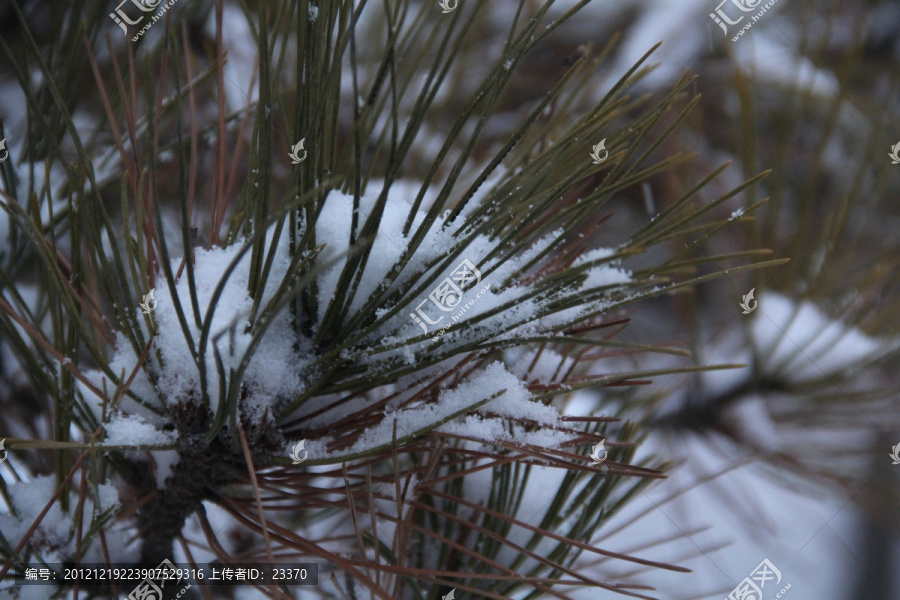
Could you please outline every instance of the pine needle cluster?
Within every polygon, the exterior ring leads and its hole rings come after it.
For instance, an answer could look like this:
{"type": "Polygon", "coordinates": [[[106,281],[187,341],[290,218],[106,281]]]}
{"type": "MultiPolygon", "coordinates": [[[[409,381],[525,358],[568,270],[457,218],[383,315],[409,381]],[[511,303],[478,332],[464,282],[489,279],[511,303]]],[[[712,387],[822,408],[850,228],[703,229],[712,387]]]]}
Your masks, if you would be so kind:
{"type": "MultiPolygon", "coordinates": [[[[608,86],[597,82],[613,46],[570,48],[551,81],[525,98],[510,91],[521,63],[536,55],[588,2],[551,17],[552,3],[516,2],[501,35],[483,33],[489,2],[474,0],[449,11],[413,1],[182,2],[136,41],[123,40],[99,1],[47,7],[51,32],[35,37],[32,15],[15,3],[16,44],[0,39],[7,70],[24,98],[27,123],[0,174],[8,240],[0,260],[0,332],[22,370],[2,420],[10,453],[0,484],[14,526],[0,536],[3,575],[17,562],[158,562],[177,554],[193,565],[210,556],[224,562],[319,562],[320,597],[434,598],[454,590],[468,598],[567,597],[573,587],[594,586],[636,598],[655,597],[638,578],[616,576],[622,564],[684,572],[647,554],[599,546],[596,536],[648,482],[662,477],[663,462],[634,456],[645,431],[625,418],[633,407],[626,392],[656,377],[739,365],[629,368],[631,356],[688,354],[664,341],[624,341],[616,337],[642,304],[712,279],[785,263],[780,259],[755,262],[766,250],[693,255],[719,234],[747,222],[766,200],[750,202],[737,216],[718,213],[765,177],[761,172],[709,199],[704,192],[728,165],[718,166],[680,188],[659,212],[634,229],[623,228],[613,248],[592,244],[597,231],[616,232],[609,206],[654,177],[693,165],[690,152],[665,153],[665,143],[697,105],[687,72],[661,93],[630,97],[654,49],[608,86]],[[60,522],[72,524],[49,545],[43,514],[17,514],[17,488],[52,473],[60,522]],[[467,312],[431,330],[419,310],[461,267],[488,291],[463,286],[448,304],[464,301],[467,312]],[[233,540],[221,540],[210,507],[232,520],[233,540]],[[587,454],[602,441],[609,451],[599,466],[587,454]],[[302,439],[306,455],[300,465],[289,455],[302,439]],[[195,521],[204,539],[191,539],[185,530],[195,521]],[[586,106],[585,90],[603,90],[586,106]]],[[[260,585],[259,592],[275,598],[293,591],[260,585]]]]}

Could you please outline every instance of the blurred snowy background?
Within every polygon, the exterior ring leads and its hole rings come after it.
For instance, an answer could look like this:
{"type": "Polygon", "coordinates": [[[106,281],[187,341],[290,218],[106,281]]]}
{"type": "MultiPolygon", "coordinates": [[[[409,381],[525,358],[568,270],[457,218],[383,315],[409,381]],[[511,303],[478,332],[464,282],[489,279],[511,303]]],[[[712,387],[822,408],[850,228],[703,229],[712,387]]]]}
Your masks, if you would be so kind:
{"type": "MultiPolygon", "coordinates": [[[[649,0],[632,2],[592,2],[588,8],[593,19],[578,19],[576,35],[598,44],[621,34],[611,72],[621,72],[659,41],[664,42],[652,59],[660,65],[638,86],[651,94],[689,68],[700,76],[694,91],[703,95],[699,114],[679,141],[712,165],[730,159],[748,176],[761,169],[775,170],[761,185],[773,200],[765,210],[776,214],[753,239],[766,239],[777,256],[791,257],[793,271],[720,281],[700,289],[696,298],[661,305],[651,318],[637,317],[627,331],[638,338],[662,331],[693,337],[691,347],[704,363],[747,362],[748,370],[706,373],[680,388],[677,378],[655,382],[655,391],[668,395],[663,410],[675,415],[651,434],[641,449],[680,463],[665,481],[656,482],[630,505],[625,514],[646,514],[618,534],[636,548],[656,537],[671,536],[667,559],[689,552],[690,576],[659,571],[647,575],[668,598],[723,598],[766,557],[782,572],[782,586],[767,585],[762,598],[772,599],[786,582],[793,584],[783,597],[799,600],[830,598],[853,600],[900,598],[900,531],[897,524],[900,470],[887,455],[900,440],[900,397],[895,359],[866,370],[857,366],[879,356],[890,356],[897,343],[896,257],[900,172],[886,154],[900,138],[897,66],[900,55],[900,4],[893,2],[778,1],[734,43],[731,38],[765,3],[745,14],[730,2],[649,0]],[[835,235],[831,252],[797,223],[815,219],[812,229],[831,227],[838,206],[849,198],[850,227],[835,235]],[[865,264],[886,261],[894,275],[866,289],[856,282],[865,264]],[[743,316],[737,303],[755,284],[758,309],[743,316]],[[719,7],[735,21],[727,37],[709,15],[719,7]],[[883,398],[871,409],[849,390],[880,390],[883,398]],[[744,386],[749,378],[790,383],[780,387],[744,386]],[[720,411],[707,410],[712,396],[726,406],[720,411]],[[835,403],[809,401],[809,395],[835,397],[835,403]]],[[[665,181],[616,210],[638,210],[652,199],[665,204],[665,181]]]]}

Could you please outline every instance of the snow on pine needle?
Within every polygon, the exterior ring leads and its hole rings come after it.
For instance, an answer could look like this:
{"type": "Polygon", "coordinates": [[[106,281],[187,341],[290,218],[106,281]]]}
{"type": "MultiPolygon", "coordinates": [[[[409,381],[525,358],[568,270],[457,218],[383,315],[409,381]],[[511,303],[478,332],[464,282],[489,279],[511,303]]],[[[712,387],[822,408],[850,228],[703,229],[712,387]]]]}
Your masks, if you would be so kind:
{"type": "MultiPolygon", "coordinates": [[[[522,284],[512,277],[564,234],[559,229],[516,256],[486,259],[497,248],[486,235],[473,236],[469,244],[455,251],[478,268],[481,285],[492,288],[455,321],[449,318],[460,311],[428,307],[435,317],[452,324],[451,332],[445,336],[425,335],[410,316],[421,302],[420,296],[378,309],[380,324],[340,356],[371,370],[407,368],[435,353],[451,353],[456,347],[553,332],[584,315],[608,311],[616,298],[624,298],[622,286],[631,282],[629,273],[612,265],[614,251],[599,249],[578,257],[573,266],[582,268],[570,275],[570,285],[536,295],[537,281],[522,284]],[[553,311],[553,303],[570,302],[581,296],[597,295],[603,289],[604,296],[565,311],[553,311]]],[[[213,347],[220,343],[229,350],[222,352],[225,370],[237,369],[253,341],[249,319],[254,301],[247,292],[251,257],[239,255],[240,245],[195,251],[195,285],[197,300],[211,318],[207,357],[208,372],[216,371],[213,347]]],[[[303,393],[318,370],[312,340],[291,334],[290,313],[283,310],[255,348],[243,381],[254,389],[255,414],[262,414],[266,405],[275,411],[282,399],[303,393]]],[[[172,292],[165,288],[157,292],[157,307],[153,313],[154,339],[150,362],[158,360],[158,393],[174,400],[201,386],[196,367],[174,311],[172,292]]],[[[331,193],[316,224],[317,242],[325,247],[318,259],[331,265],[318,278],[318,306],[325,307],[334,293],[340,271],[340,257],[346,253],[350,225],[345,216],[352,208],[352,197],[331,193]]],[[[378,290],[387,272],[403,255],[406,239],[401,229],[410,205],[401,199],[387,205],[359,290],[349,308],[359,310],[366,299],[378,290]]],[[[411,275],[397,278],[393,285],[398,287],[434,273],[446,274],[433,265],[453,248],[457,228],[442,229],[444,223],[439,218],[428,233],[429,242],[406,265],[411,275]]],[[[288,240],[283,237],[275,251],[270,276],[273,281],[282,281],[291,263],[288,240]]],[[[138,360],[130,348],[123,347],[110,361],[114,371],[132,372],[138,360]]],[[[156,393],[145,371],[140,371],[129,389],[149,401],[156,393]]],[[[224,392],[215,380],[210,380],[210,409],[215,411],[224,392]]],[[[184,278],[175,285],[175,297],[189,299],[188,281],[184,278]]],[[[88,376],[97,388],[105,385],[101,372],[93,372],[88,376]]],[[[263,306],[271,301],[277,286],[269,285],[262,297],[263,306]]],[[[361,205],[364,217],[375,197],[363,196],[361,205]]],[[[461,307],[476,293],[467,289],[457,301],[461,307]]],[[[199,326],[191,330],[195,344],[202,337],[199,326]]],[[[138,409],[140,405],[130,402],[122,408],[138,409]]],[[[173,269],[182,260],[173,258],[173,269]]]]}

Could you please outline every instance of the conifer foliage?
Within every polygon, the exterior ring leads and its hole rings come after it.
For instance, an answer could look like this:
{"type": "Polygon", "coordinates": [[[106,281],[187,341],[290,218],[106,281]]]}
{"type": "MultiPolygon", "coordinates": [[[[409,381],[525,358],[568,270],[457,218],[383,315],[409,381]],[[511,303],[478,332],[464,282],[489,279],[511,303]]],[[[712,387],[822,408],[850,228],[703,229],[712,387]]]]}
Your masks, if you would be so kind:
{"type": "MultiPolygon", "coordinates": [[[[667,153],[664,144],[696,105],[688,72],[659,93],[631,96],[656,48],[626,71],[602,77],[611,48],[571,45],[550,75],[536,80],[521,73],[588,3],[551,11],[555,2],[511,2],[502,32],[486,26],[492,3],[340,0],[245,2],[182,0],[127,27],[110,20],[105,2],[10,3],[11,33],[0,40],[5,72],[20,94],[24,113],[0,170],[3,248],[0,252],[0,337],[4,359],[2,424],[9,458],[0,468],[0,490],[10,512],[0,517],[2,572],[16,563],[317,562],[319,585],[301,591],[325,598],[436,598],[454,590],[459,598],[568,598],[573,589],[591,585],[629,597],[654,598],[657,593],[622,566],[685,571],[653,557],[655,544],[635,550],[596,543],[626,503],[667,465],[635,455],[645,430],[627,419],[640,398],[631,391],[659,376],[737,366],[689,362],[686,350],[663,339],[624,341],[619,334],[652,298],[679,292],[720,276],[785,263],[756,248],[695,258],[693,250],[753,217],[763,199],[724,219],[719,209],[765,177],[761,172],[714,197],[704,191],[728,165],[699,174],[636,228],[609,209],[653,177],[693,165],[690,152],[667,153]],[[679,367],[635,368],[634,356],[680,356],[679,367]],[[597,245],[597,231],[617,239],[610,247],[597,245]]],[[[297,589],[247,585],[245,593],[297,597],[297,589]]]]}

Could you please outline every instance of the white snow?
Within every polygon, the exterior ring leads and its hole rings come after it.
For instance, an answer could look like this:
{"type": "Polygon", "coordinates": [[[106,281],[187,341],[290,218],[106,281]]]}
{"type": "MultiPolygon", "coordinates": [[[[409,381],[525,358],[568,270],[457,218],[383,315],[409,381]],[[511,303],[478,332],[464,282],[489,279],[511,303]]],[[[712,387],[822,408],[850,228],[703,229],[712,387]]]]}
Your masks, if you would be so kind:
{"type": "Polygon", "coordinates": [[[765,290],[758,298],[758,306],[752,328],[753,343],[765,357],[768,373],[794,381],[801,381],[823,377],[837,370],[854,368],[875,357],[886,349],[885,343],[869,337],[859,330],[845,325],[828,317],[809,301],[798,303],[780,294],[765,290]]]}
{"type": "MultiPolygon", "coordinates": [[[[823,489],[814,492],[788,489],[774,481],[771,470],[748,464],[722,473],[739,461],[709,440],[682,436],[672,436],[650,435],[635,460],[651,455],[669,459],[690,456],[690,468],[675,469],[666,480],[653,482],[645,492],[637,494],[616,519],[616,525],[598,533],[594,543],[598,546],[620,550],[648,547],[641,555],[691,568],[693,572],[681,574],[650,569],[640,573],[641,583],[653,585],[659,590],[682,589],[707,598],[723,598],[766,557],[783,573],[783,583],[792,582],[793,586],[784,597],[799,600],[846,597],[837,591],[847,576],[847,561],[852,561],[853,555],[844,541],[836,538],[835,532],[850,530],[852,508],[842,499],[823,489]],[[658,541],[672,535],[673,542],[658,545],[658,541]],[[669,497],[684,490],[684,494],[667,503],[669,497]],[[712,482],[702,479],[721,472],[712,482]],[[822,564],[833,564],[833,568],[822,570],[822,564]],[[685,546],[685,534],[691,539],[685,546]]],[[[605,572],[621,570],[623,566],[610,563],[605,572]]],[[[782,586],[777,586],[764,600],[774,597],[782,586]]],[[[574,597],[586,600],[591,596],[578,594],[574,597]]]]}
{"type": "Polygon", "coordinates": [[[155,451],[151,452],[156,466],[154,473],[157,489],[164,489],[166,479],[171,475],[173,467],[179,462],[179,457],[177,451],[173,450],[155,451]]]}
{"type": "MultiPolygon", "coordinates": [[[[393,483],[378,483],[373,486],[373,493],[377,495],[382,496],[386,499],[396,502],[398,498],[397,493],[397,486],[393,483]]],[[[405,479],[400,482],[400,491],[403,496],[402,500],[405,503],[412,501],[415,493],[415,486],[420,482],[417,476],[413,475],[408,481],[405,479]]]]}
{"type": "MultiPolygon", "coordinates": [[[[245,331],[247,320],[252,303],[247,291],[251,253],[246,253],[228,280],[224,293],[213,303],[213,295],[217,284],[240,249],[238,244],[224,249],[196,249],[196,283],[202,316],[212,312],[211,334],[207,344],[206,365],[212,411],[217,407],[220,393],[213,347],[218,347],[226,370],[237,369],[252,339],[252,334],[245,331]]],[[[175,294],[164,284],[156,287],[157,308],[152,312],[159,329],[154,344],[162,358],[166,376],[159,379],[159,390],[167,402],[179,402],[195,394],[198,398],[201,387],[197,365],[191,353],[174,310],[175,298],[181,298],[195,344],[200,338],[200,328],[196,327],[191,309],[187,275],[182,277],[175,287],[175,294]]],[[[256,389],[251,412],[260,419],[268,406],[291,394],[301,392],[304,386],[299,374],[308,358],[293,350],[294,337],[288,324],[291,316],[285,310],[276,319],[254,355],[243,381],[256,389]]],[[[132,372],[136,361],[133,350],[127,343],[119,342],[119,350],[113,357],[111,366],[114,372],[132,372]]],[[[149,402],[155,401],[156,395],[145,373],[140,371],[131,389],[149,402]]],[[[273,264],[273,278],[277,280],[284,275],[288,262],[286,250],[273,264]]],[[[150,412],[128,399],[122,403],[128,412],[150,416],[150,412]]],[[[275,286],[269,285],[263,297],[263,308],[274,292],[275,286]]],[[[103,376],[96,371],[88,375],[100,386],[103,376]]],[[[287,236],[281,236],[282,248],[287,249],[287,236]]],[[[173,271],[179,267],[180,259],[173,259],[173,271]]],[[[139,299],[135,299],[135,312],[139,313],[139,299]]],[[[107,382],[107,390],[115,386],[107,382]]],[[[165,281],[160,275],[158,281],[165,281]]]]}
{"type": "MultiPolygon", "coordinates": [[[[631,282],[631,274],[630,272],[604,265],[591,267],[587,272],[587,278],[583,285],[584,289],[594,288],[626,283],[631,282]]],[[[574,261],[573,266],[577,267],[586,263],[599,262],[605,262],[603,260],[616,253],[615,251],[607,248],[599,248],[584,252],[574,261]]]]}
{"type": "MultiPolygon", "coordinates": [[[[548,301],[580,295],[597,288],[629,283],[631,275],[613,265],[614,249],[598,249],[586,253],[574,263],[585,268],[583,283],[552,295],[526,299],[532,284],[519,284],[513,276],[548,246],[557,242],[563,231],[553,231],[504,263],[484,260],[496,243],[483,235],[475,236],[427,287],[407,294],[403,307],[379,306],[380,316],[396,310],[358,349],[345,355],[374,367],[398,359],[410,364],[432,355],[436,347],[447,348],[478,340],[554,332],[582,315],[608,307],[605,299],[550,314],[542,314],[548,301]],[[429,294],[457,270],[465,259],[480,270],[451,312],[436,305],[429,294]],[[410,316],[420,305],[439,324],[428,329],[429,337],[417,343],[372,354],[367,348],[385,347],[422,335],[422,329],[410,316]],[[503,310],[472,326],[471,322],[502,306],[503,310]],[[445,325],[451,325],[438,339],[433,336],[445,325]]],[[[237,261],[240,243],[227,248],[195,249],[196,289],[202,321],[211,323],[205,359],[210,410],[215,411],[226,390],[220,388],[215,359],[217,347],[227,375],[239,367],[254,335],[247,330],[252,301],[247,291],[252,253],[247,252],[237,261]],[[214,297],[214,291],[225,277],[221,295],[214,297]],[[237,266],[228,273],[231,262],[237,266]]],[[[149,358],[163,374],[155,388],[142,370],[134,380],[130,389],[151,406],[162,398],[169,404],[199,397],[202,387],[197,366],[174,310],[178,298],[187,315],[190,336],[197,344],[201,332],[192,314],[187,275],[183,275],[171,290],[159,274],[156,289],[157,306],[152,315],[158,329],[149,358]]],[[[303,392],[314,373],[310,341],[293,332],[288,311],[283,310],[275,319],[255,351],[241,381],[253,391],[245,405],[254,419],[261,419],[303,392]]],[[[392,418],[398,419],[398,434],[402,437],[435,423],[502,388],[509,389],[504,396],[483,409],[504,417],[522,416],[547,424],[555,423],[556,415],[549,408],[531,403],[517,377],[502,374],[496,364],[487,371],[492,374],[463,394],[445,390],[438,405],[406,406],[392,418]]],[[[412,239],[402,231],[420,185],[405,181],[390,193],[373,247],[350,310],[360,310],[377,291],[390,269],[400,260],[412,239]]],[[[316,242],[325,246],[317,261],[334,265],[319,274],[319,321],[333,297],[349,243],[352,196],[330,193],[316,226],[316,242]]],[[[157,431],[160,417],[127,398],[120,407],[132,417],[119,417],[107,426],[109,445],[165,444],[173,438],[157,431]]],[[[446,216],[438,218],[428,232],[427,239],[400,274],[396,287],[446,256],[463,219],[445,228],[446,216]]],[[[265,307],[290,265],[289,236],[281,235],[260,307],[265,307]]],[[[392,420],[387,419],[357,440],[354,452],[387,442],[392,434],[392,420]]],[[[131,373],[137,360],[133,348],[120,339],[110,366],[115,373],[131,373]]],[[[359,221],[361,227],[376,204],[379,181],[360,200],[359,221]]],[[[557,434],[529,434],[536,446],[559,443],[557,434]]],[[[423,221],[432,193],[413,219],[413,233],[423,221]]],[[[477,430],[486,441],[496,425],[485,421],[477,430]]],[[[87,375],[100,390],[104,377],[96,371],[87,375]]],[[[311,440],[309,452],[316,456],[316,441],[311,440]]],[[[181,257],[172,259],[173,272],[179,266],[181,257]]],[[[307,409],[311,412],[321,403],[311,401],[307,409]]],[[[483,198],[476,194],[471,206],[477,206],[483,198]]],[[[321,419],[337,418],[332,412],[321,419]]],[[[106,381],[106,390],[116,386],[106,381]]],[[[135,299],[135,313],[141,316],[135,299]]],[[[353,410],[343,403],[342,410],[353,410]]]]}
{"type": "MultiPolygon", "coordinates": [[[[485,399],[504,390],[503,394],[482,406],[481,411],[496,413],[501,416],[529,418],[545,424],[554,424],[558,422],[558,414],[554,409],[529,401],[530,396],[519,379],[507,371],[500,362],[495,362],[463,384],[441,392],[436,403],[419,405],[392,413],[375,426],[368,429],[346,453],[351,454],[368,450],[383,445],[391,440],[396,422],[397,437],[401,438],[428,427],[485,399]]],[[[465,425],[449,423],[441,427],[440,431],[465,434],[488,441],[495,439],[511,439],[503,429],[503,421],[495,419],[488,420],[472,417],[465,421],[465,425]]],[[[535,443],[543,445],[560,443],[559,437],[552,436],[535,436],[535,443]]],[[[324,449],[317,451],[316,456],[324,455],[324,449]]]]}
{"type": "MultiPolygon", "coordinates": [[[[737,446],[721,442],[717,436],[700,437],[656,433],[640,451],[641,455],[652,453],[671,460],[688,460],[686,468],[676,469],[667,481],[657,482],[626,508],[619,521],[624,523],[646,509],[649,513],[610,539],[600,538],[602,543],[610,546],[626,539],[636,546],[662,536],[661,531],[679,535],[703,527],[709,528],[692,535],[693,542],[705,550],[736,539],[741,543],[684,560],[665,547],[654,558],[675,561],[696,571],[688,576],[650,572],[647,579],[664,589],[680,576],[687,589],[714,592],[721,598],[767,556],[794,585],[788,596],[797,598],[842,597],[834,589],[844,587],[856,557],[844,555],[849,548],[859,547],[851,532],[853,504],[830,488],[815,487],[792,471],[749,463],[756,453],[786,453],[797,466],[807,465],[822,472],[865,473],[871,468],[865,463],[875,439],[869,424],[815,427],[804,417],[789,417],[793,411],[816,410],[804,394],[765,393],[752,393],[727,408],[724,417],[732,434],[742,442],[737,446]],[[664,498],[680,489],[689,489],[683,497],[665,505],[664,498]],[[712,482],[694,486],[705,477],[721,472],[712,482]],[[832,565],[823,572],[822,564],[832,565]]],[[[753,347],[760,360],[761,375],[789,386],[807,384],[860,368],[892,349],[892,344],[831,317],[809,300],[797,300],[769,290],[757,288],[758,308],[748,318],[747,338],[731,337],[711,343],[697,360],[701,363],[753,363],[753,347]]],[[[703,385],[686,393],[711,398],[740,386],[747,378],[749,368],[704,372],[699,378],[703,385]]],[[[848,391],[852,383],[832,387],[829,393],[848,391]]],[[[684,394],[672,398],[683,404],[684,394]]]]}
{"type": "MultiPolygon", "coordinates": [[[[34,477],[31,481],[18,482],[8,486],[10,499],[15,510],[15,514],[0,514],[0,529],[13,546],[18,545],[53,496],[57,488],[56,476],[51,475],[34,477]]],[[[29,546],[40,549],[40,554],[47,562],[61,562],[69,557],[75,550],[75,540],[72,534],[74,524],[70,515],[63,512],[59,501],[54,501],[29,539],[29,546]]],[[[98,513],[117,508],[120,505],[116,488],[108,484],[100,484],[98,487],[99,499],[98,513]]],[[[89,528],[94,509],[94,501],[89,496],[85,501],[83,516],[84,532],[89,528]]],[[[79,498],[74,494],[70,494],[70,507],[75,507],[79,498]]]]}
{"type": "MultiPolygon", "coordinates": [[[[496,394],[501,395],[479,407],[478,412],[495,416],[488,418],[472,415],[456,418],[439,427],[437,431],[474,438],[489,443],[497,441],[515,441],[545,448],[557,447],[570,437],[552,428],[562,425],[559,412],[555,407],[532,401],[531,396],[519,377],[512,374],[499,362],[495,362],[455,387],[442,390],[435,403],[417,403],[410,407],[388,412],[380,422],[366,430],[350,449],[328,453],[326,446],[331,439],[308,440],[307,447],[310,456],[325,458],[359,453],[390,443],[395,425],[398,439],[429,427],[496,394]],[[514,426],[515,435],[508,432],[509,421],[518,419],[529,420],[547,426],[527,433],[518,425],[514,426]]],[[[354,409],[343,405],[340,410],[345,414],[354,409]]],[[[286,456],[290,451],[289,444],[285,449],[286,456]]]]}
{"type": "MultiPolygon", "coordinates": [[[[50,475],[33,478],[30,482],[13,484],[9,488],[10,496],[17,515],[0,515],[0,528],[13,546],[17,545],[27,532],[34,521],[49,501],[56,489],[56,478],[50,475]]],[[[63,556],[75,549],[69,535],[72,521],[63,511],[58,502],[54,502],[31,537],[30,542],[35,546],[39,546],[63,556]]]]}
{"type": "Polygon", "coordinates": [[[162,432],[138,415],[128,416],[117,413],[105,426],[107,436],[102,445],[111,446],[145,446],[164,445],[174,442],[175,438],[174,432],[162,432]]]}

